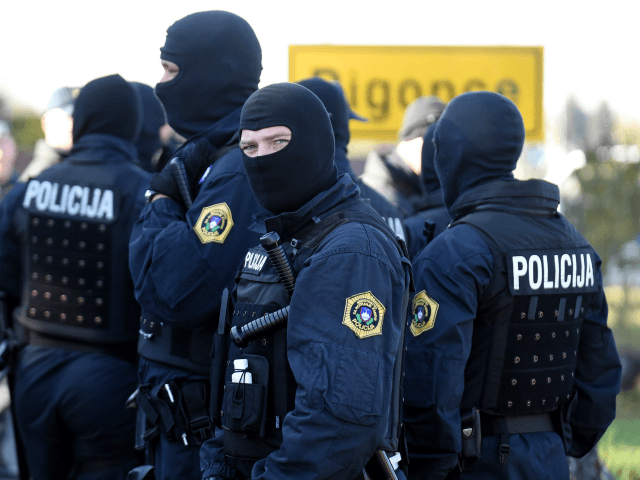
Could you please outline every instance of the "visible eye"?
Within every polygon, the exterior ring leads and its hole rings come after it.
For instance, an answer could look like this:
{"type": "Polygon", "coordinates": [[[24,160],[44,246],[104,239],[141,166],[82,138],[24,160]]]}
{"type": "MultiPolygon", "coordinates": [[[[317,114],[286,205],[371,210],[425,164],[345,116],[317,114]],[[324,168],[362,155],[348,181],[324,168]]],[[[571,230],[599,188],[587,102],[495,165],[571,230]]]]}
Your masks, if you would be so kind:
{"type": "Polygon", "coordinates": [[[280,144],[284,144],[284,145],[288,144],[290,140],[285,138],[281,139],[279,139],[275,141],[275,143],[280,144]]]}
{"type": "Polygon", "coordinates": [[[252,156],[257,150],[257,146],[252,144],[246,144],[242,146],[241,145],[241,150],[248,156],[252,156]]]}

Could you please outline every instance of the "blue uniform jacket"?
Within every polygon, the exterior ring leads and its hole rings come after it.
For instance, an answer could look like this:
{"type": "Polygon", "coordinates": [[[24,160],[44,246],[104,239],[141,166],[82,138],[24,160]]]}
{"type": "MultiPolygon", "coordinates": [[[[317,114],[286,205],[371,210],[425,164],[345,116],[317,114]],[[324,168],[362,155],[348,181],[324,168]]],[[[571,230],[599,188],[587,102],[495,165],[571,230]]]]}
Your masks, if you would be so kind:
{"type": "Polygon", "coordinates": [[[405,219],[403,222],[406,238],[407,248],[409,253],[410,259],[414,259],[417,254],[426,244],[426,238],[423,233],[425,225],[425,220],[429,220],[435,223],[434,238],[445,230],[448,226],[452,219],[450,214],[445,206],[442,196],[442,189],[437,190],[425,195],[425,202],[424,209],[420,210],[412,216],[405,219]]]}
{"type": "MultiPolygon", "coordinates": [[[[253,214],[262,210],[251,190],[241,160],[240,149],[234,148],[215,162],[203,181],[191,208],[185,212],[184,207],[171,199],[161,199],[145,206],[132,232],[130,247],[130,269],[134,280],[136,297],[144,311],[161,320],[189,329],[204,321],[219,309],[221,292],[225,287],[232,288],[238,265],[248,249],[258,243],[259,235],[247,230],[253,214]],[[212,235],[214,216],[221,213],[229,216],[218,226],[219,235],[212,235]]],[[[222,148],[238,129],[240,108],[215,125],[206,135],[216,148],[222,148]]],[[[191,141],[183,148],[187,149],[195,143],[191,141]]]]}
{"type": "MultiPolygon", "coordinates": [[[[337,228],[327,236],[304,264],[298,275],[291,303],[287,330],[288,360],[298,386],[295,399],[295,409],[287,414],[283,422],[283,441],[280,449],[254,464],[253,479],[354,479],[380,443],[387,435],[393,370],[404,324],[403,300],[409,281],[408,267],[404,267],[397,249],[381,231],[369,225],[358,223],[348,223],[337,228]],[[353,297],[367,292],[379,302],[381,333],[360,339],[347,324],[353,297]]],[[[359,191],[348,175],[342,175],[335,186],[317,196],[297,212],[284,214],[258,223],[254,228],[264,233],[265,229],[280,231],[308,222],[314,216],[322,217],[338,204],[347,201],[359,201],[359,191]]],[[[201,466],[204,479],[234,478],[235,472],[225,461],[222,446],[222,431],[218,431],[215,438],[203,444],[201,451],[201,466]]]]}
{"type": "MultiPolygon", "coordinates": [[[[439,304],[433,328],[416,337],[408,332],[407,341],[404,417],[410,456],[409,479],[443,479],[457,464],[461,445],[460,404],[465,386],[464,375],[472,344],[473,329],[479,300],[493,273],[494,261],[490,247],[471,225],[459,224],[443,232],[424,248],[413,262],[416,292],[424,291],[439,304]]],[[[578,399],[578,403],[570,418],[573,440],[568,455],[581,456],[588,452],[604,432],[615,416],[615,400],[620,384],[620,363],[611,331],[607,325],[608,310],[600,273],[596,280],[598,289],[583,324],[574,384],[578,399]]],[[[553,431],[519,435],[511,435],[511,454],[506,464],[497,463],[498,436],[484,437],[482,459],[484,472],[472,478],[532,478],[569,478],[562,437],[553,431]]],[[[466,192],[453,204],[451,211],[454,216],[471,206],[496,201],[498,197],[492,197],[494,183],[488,183],[466,192]]],[[[523,194],[507,200],[513,205],[525,208],[536,205],[523,183],[519,190],[523,194]]],[[[563,222],[569,235],[576,230],[558,213],[555,221],[563,222]]]]}

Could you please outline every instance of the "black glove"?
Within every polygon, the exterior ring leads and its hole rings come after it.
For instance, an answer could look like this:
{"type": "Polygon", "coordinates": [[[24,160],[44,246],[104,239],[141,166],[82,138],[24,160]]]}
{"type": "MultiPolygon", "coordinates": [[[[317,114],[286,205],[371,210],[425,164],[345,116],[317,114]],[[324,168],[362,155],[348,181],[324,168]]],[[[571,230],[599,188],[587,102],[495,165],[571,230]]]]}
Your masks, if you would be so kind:
{"type": "MultiPolygon", "coordinates": [[[[195,142],[189,153],[184,156],[184,150],[190,149],[188,147],[179,152],[177,156],[183,160],[187,176],[187,182],[189,186],[192,198],[195,198],[199,187],[198,183],[206,170],[216,159],[216,148],[205,138],[201,138],[195,142]]],[[[150,185],[150,189],[157,193],[163,194],[168,196],[179,203],[184,203],[170,166],[170,162],[168,162],[161,172],[154,175],[151,180],[150,185]]]]}

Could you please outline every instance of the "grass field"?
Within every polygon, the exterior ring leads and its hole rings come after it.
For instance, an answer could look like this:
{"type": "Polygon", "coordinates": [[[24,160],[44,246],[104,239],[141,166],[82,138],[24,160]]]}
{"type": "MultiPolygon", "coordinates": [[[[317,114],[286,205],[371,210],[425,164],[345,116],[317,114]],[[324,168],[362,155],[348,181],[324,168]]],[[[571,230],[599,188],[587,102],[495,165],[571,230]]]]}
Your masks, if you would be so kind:
{"type": "Polygon", "coordinates": [[[599,455],[610,470],[618,480],[640,480],[640,388],[636,386],[634,390],[622,393],[618,396],[617,407],[617,415],[614,421],[598,444],[599,455]]]}

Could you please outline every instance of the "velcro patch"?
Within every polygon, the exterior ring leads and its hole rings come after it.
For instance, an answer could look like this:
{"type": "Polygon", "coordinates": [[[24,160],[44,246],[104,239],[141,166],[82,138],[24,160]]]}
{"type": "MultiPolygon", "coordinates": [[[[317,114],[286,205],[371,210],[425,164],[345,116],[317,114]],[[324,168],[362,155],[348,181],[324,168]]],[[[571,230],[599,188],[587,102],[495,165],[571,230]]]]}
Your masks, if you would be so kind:
{"type": "Polygon", "coordinates": [[[223,243],[229,234],[234,224],[230,209],[225,202],[203,208],[198,220],[193,228],[200,240],[203,244],[212,242],[219,243],[223,243]]]}
{"type": "Polygon", "coordinates": [[[347,297],[342,325],[345,325],[353,331],[358,338],[362,339],[368,337],[382,334],[382,327],[384,318],[385,308],[379,300],[370,291],[347,297]]]}
{"type": "Polygon", "coordinates": [[[424,289],[414,297],[412,304],[412,318],[410,328],[411,333],[416,337],[428,330],[432,329],[434,327],[439,306],[439,304],[428,295],[424,289]]]}
{"type": "Polygon", "coordinates": [[[259,275],[266,262],[268,258],[268,256],[265,250],[261,248],[257,247],[249,250],[245,256],[244,262],[240,270],[244,273],[249,273],[259,275]]]}
{"type": "Polygon", "coordinates": [[[506,260],[508,271],[509,286],[512,295],[569,294],[580,294],[598,291],[597,277],[598,273],[595,253],[590,246],[583,247],[560,249],[537,249],[510,251],[506,253],[506,260]]]}

